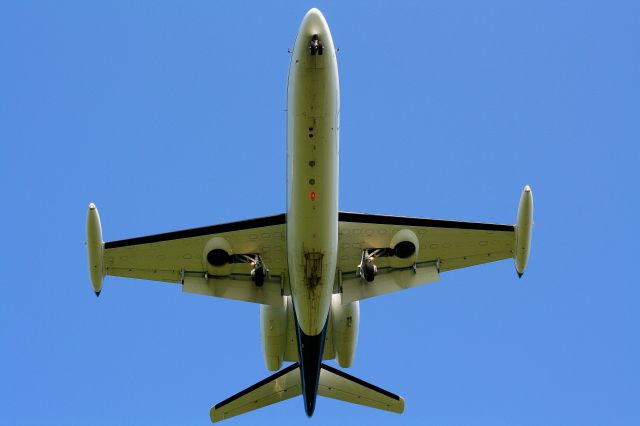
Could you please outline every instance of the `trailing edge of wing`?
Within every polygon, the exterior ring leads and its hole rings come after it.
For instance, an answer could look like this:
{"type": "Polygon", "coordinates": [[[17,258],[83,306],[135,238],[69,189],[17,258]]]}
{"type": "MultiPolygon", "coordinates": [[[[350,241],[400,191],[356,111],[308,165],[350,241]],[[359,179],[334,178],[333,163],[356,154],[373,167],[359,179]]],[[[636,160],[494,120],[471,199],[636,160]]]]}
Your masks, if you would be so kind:
{"type": "Polygon", "coordinates": [[[439,281],[440,277],[437,261],[417,263],[415,268],[394,269],[389,267],[383,268],[379,268],[374,283],[365,282],[360,276],[351,272],[342,274],[341,279],[342,294],[341,303],[346,304],[357,300],[361,300],[401,290],[412,288],[421,285],[434,282],[439,281]]]}

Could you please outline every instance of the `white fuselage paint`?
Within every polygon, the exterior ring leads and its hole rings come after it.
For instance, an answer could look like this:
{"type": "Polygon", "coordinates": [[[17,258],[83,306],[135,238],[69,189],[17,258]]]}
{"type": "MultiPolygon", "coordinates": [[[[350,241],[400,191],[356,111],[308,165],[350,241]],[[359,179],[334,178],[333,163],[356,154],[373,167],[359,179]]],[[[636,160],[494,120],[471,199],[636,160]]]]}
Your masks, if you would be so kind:
{"type": "Polygon", "coordinates": [[[339,109],[339,85],[336,52],[326,20],[318,9],[311,9],[304,17],[297,36],[291,59],[287,92],[287,142],[288,146],[287,171],[287,250],[290,288],[298,322],[303,332],[313,337],[321,332],[328,317],[336,271],[338,232],[339,109]],[[314,34],[324,45],[323,54],[312,55],[308,46],[314,34]]]}

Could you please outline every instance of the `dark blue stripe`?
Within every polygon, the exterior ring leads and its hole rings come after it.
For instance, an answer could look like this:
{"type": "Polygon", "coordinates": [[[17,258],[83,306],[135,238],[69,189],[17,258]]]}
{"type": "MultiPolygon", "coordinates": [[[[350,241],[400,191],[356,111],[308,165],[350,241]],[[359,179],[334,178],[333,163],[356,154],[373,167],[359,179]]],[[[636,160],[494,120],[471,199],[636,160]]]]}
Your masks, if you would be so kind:
{"type": "Polygon", "coordinates": [[[488,223],[470,222],[457,221],[410,217],[367,214],[361,213],[339,212],[339,222],[346,222],[373,224],[390,225],[413,226],[440,228],[478,230],[510,232],[514,232],[515,228],[514,225],[509,225],[488,223]]]}

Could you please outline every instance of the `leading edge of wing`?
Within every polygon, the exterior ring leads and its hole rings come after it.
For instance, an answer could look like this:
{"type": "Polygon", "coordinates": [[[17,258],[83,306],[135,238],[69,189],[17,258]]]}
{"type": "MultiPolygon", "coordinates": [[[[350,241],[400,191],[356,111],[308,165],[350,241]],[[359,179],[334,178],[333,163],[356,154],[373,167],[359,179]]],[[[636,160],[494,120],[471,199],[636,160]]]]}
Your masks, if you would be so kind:
{"type": "Polygon", "coordinates": [[[441,228],[478,230],[510,232],[514,232],[516,226],[512,225],[472,222],[410,217],[348,212],[339,212],[339,222],[346,222],[389,225],[414,226],[441,228]]]}
{"type": "Polygon", "coordinates": [[[251,219],[214,225],[171,232],[107,242],[103,245],[105,249],[110,249],[135,245],[154,243],[213,234],[277,225],[281,225],[286,223],[286,214],[282,213],[277,215],[251,219]]]}

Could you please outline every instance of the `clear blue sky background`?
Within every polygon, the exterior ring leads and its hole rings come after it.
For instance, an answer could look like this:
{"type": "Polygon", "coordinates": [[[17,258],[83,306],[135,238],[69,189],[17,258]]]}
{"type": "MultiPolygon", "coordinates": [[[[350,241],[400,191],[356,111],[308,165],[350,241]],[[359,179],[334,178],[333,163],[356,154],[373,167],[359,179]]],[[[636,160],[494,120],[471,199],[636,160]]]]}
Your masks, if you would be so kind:
{"type": "Polygon", "coordinates": [[[638,238],[638,171],[640,132],[640,5],[633,1],[503,1],[245,2],[223,1],[5,2],[0,3],[0,175],[2,183],[0,321],[0,425],[207,425],[210,405],[267,376],[260,348],[258,306],[185,294],[177,286],[107,277],[101,298],[94,297],[88,277],[84,241],[86,209],[91,200],[99,205],[106,241],[284,212],[285,204],[285,90],[290,48],[303,15],[313,5],[324,11],[338,48],[342,99],[340,208],[345,210],[513,224],[521,187],[531,184],[536,205],[533,250],[526,275],[518,281],[511,260],[445,274],[439,283],[362,302],[359,347],[351,373],[406,397],[406,412],[401,416],[319,398],[315,416],[307,422],[300,397],[228,421],[228,425],[285,424],[578,425],[640,425],[638,238]]]}

